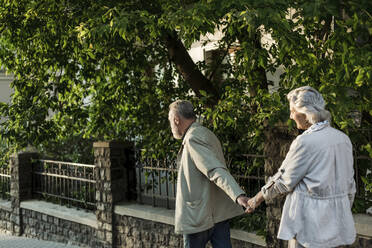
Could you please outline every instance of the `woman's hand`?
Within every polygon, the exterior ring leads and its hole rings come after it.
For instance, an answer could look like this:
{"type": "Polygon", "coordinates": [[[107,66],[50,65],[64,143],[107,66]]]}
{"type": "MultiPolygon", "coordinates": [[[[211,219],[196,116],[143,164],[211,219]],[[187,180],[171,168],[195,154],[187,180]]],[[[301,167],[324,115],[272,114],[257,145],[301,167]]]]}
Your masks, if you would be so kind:
{"type": "Polygon", "coordinates": [[[248,213],[252,213],[255,209],[257,207],[258,207],[256,199],[256,195],[255,197],[249,199],[247,205],[246,211],[244,212],[248,213]]]}
{"type": "Polygon", "coordinates": [[[247,203],[246,211],[244,212],[248,213],[252,213],[264,200],[263,196],[260,190],[254,197],[249,199],[247,203]]]}

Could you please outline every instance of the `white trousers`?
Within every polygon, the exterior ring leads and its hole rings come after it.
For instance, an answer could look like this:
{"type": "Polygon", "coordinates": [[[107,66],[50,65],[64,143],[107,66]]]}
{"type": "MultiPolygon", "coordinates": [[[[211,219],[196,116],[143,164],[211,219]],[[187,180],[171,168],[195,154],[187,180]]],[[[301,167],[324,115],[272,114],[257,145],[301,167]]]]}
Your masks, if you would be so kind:
{"type": "Polygon", "coordinates": [[[303,246],[299,243],[298,243],[296,239],[292,239],[288,241],[288,248],[306,248],[303,246]]]}

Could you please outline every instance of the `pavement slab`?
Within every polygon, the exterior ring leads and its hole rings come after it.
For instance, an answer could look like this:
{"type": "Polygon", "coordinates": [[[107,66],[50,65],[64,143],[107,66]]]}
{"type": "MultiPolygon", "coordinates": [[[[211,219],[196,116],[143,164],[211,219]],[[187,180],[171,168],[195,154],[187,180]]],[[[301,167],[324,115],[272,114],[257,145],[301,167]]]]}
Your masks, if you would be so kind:
{"type": "Polygon", "coordinates": [[[46,241],[30,238],[15,236],[10,235],[5,233],[0,233],[0,248],[79,248],[79,246],[75,246],[56,242],[46,241]]]}

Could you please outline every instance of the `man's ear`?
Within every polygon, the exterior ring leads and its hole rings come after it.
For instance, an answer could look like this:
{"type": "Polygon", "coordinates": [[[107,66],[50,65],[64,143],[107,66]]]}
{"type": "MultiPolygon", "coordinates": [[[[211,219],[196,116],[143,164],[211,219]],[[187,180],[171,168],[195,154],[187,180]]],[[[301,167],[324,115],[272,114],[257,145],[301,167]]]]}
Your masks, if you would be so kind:
{"type": "Polygon", "coordinates": [[[180,119],[178,115],[175,115],[174,118],[174,122],[176,126],[177,124],[177,127],[180,123],[180,119]]]}

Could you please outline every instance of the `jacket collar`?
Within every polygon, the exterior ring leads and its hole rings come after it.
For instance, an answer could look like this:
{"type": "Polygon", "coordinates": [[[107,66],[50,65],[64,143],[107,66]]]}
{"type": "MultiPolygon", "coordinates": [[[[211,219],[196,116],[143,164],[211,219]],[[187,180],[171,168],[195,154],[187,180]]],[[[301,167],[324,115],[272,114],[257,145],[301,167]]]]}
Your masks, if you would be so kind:
{"type": "Polygon", "coordinates": [[[200,126],[200,124],[195,122],[193,122],[185,131],[184,135],[182,137],[182,143],[179,149],[177,156],[177,160],[176,165],[177,163],[177,168],[178,170],[180,166],[180,162],[184,146],[185,142],[186,142],[185,137],[189,131],[189,130],[194,128],[198,126],[200,126]]]}
{"type": "Polygon", "coordinates": [[[325,121],[319,122],[314,124],[306,130],[303,134],[307,134],[321,130],[325,128],[326,127],[330,126],[329,122],[326,119],[325,121]]]}
{"type": "Polygon", "coordinates": [[[196,122],[193,122],[186,130],[183,136],[182,137],[182,144],[183,146],[186,141],[185,138],[187,134],[187,132],[188,134],[190,130],[196,127],[200,126],[200,124],[196,122]]]}

